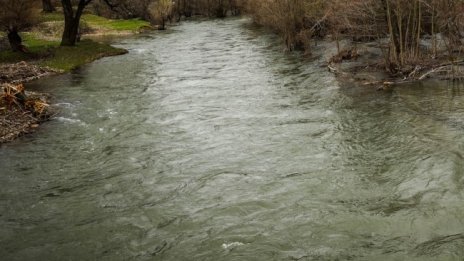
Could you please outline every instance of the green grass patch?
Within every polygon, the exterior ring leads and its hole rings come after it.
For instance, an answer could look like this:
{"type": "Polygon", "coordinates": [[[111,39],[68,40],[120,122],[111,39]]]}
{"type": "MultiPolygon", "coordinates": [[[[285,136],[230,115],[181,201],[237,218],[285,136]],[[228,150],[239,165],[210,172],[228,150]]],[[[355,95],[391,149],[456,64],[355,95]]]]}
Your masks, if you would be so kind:
{"type": "Polygon", "coordinates": [[[0,51],[0,63],[14,63],[22,61],[31,61],[43,66],[48,66],[52,68],[67,71],[69,71],[77,67],[103,57],[123,54],[127,52],[126,50],[113,47],[109,45],[89,40],[83,40],[73,47],[65,47],[59,46],[59,42],[55,41],[49,41],[38,38],[31,34],[23,34],[24,43],[29,49],[30,53],[21,53],[9,51],[0,51]]]}
{"type": "Polygon", "coordinates": [[[9,51],[11,50],[0,51],[0,62],[5,63],[13,63],[21,61],[29,61],[38,59],[38,58],[47,56],[51,53],[53,49],[59,46],[59,42],[55,41],[49,41],[41,39],[36,37],[30,33],[22,33],[21,35],[23,39],[23,43],[28,49],[30,53],[25,53],[15,52],[9,51]]]}
{"type": "MultiPolygon", "coordinates": [[[[120,31],[138,31],[146,27],[150,27],[150,23],[139,18],[125,20],[119,19],[109,19],[95,15],[91,14],[84,14],[81,19],[85,23],[92,28],[98,29],[120,31]]],[[[64,21],[63,13],[56,12],[54,13],[43,13],[41,16],[41,22],[60,22],[64,21]]]]}
{"type": "Polygon", "coordinates": [[[37,52],[45,48],[55,47],[59,46],[60,42],[58,41],[53,41],[45,40],[35,36],[34,34],[30,33],[24,33],[22,36],[25,46],[32,52],[37,52]]]}
{"type": "Polygon", "coordinates": [[[59,47],[55,49],[52,56],[39,62],[40,65],[62,70],[69,71],[79,66],[86,64],[103,57],[110,56],[118,55],[128,53],[125,49],[116,48],[106,44],[96,42],[89,40],[85,40],[72,47],[59,47]]]}
{"type": "MultiPolygon", "coordinates": [[[[14,52],[8,50],[0,51],[0,63],[14,63],[22,61],[27,61],[36,63],[40,65],[62,70],[67,71],[105,56],[119,55],[127,52],[126,50],[113,47],[109,45],[89,40],[85,40],[79,43],[74,47],[61,47],[59,39],[53,40],[44,40],[43,38],[52,39],[56,36],[52,34],[48,35],[41,30],[32,30],[32,32],[21,34],[24,44],[30,52],[26,54],[22,53],[14,52]]],[[[82,16],[82,24],[102,33],[110,35],[117,32],[128,31],[136,32],[151,26],[149,22],[140,19],[118,20],[113,20],[87,13],[82,16]]],[[[64,19],[62,12],[56,12],[52,13],[41,13],[40,18],[40,22],[56,22],[63,23],[64,19]]]]}
{"type": "Polygon", "coordinates": [[[91,27],[101,28],[103,29],[119,31],[137,31],[145,27],[151,26],[149,22],[139,19],[118,20],[106,19],[106,18],[90,14],[85,14],[81,19],[91,27]]]}

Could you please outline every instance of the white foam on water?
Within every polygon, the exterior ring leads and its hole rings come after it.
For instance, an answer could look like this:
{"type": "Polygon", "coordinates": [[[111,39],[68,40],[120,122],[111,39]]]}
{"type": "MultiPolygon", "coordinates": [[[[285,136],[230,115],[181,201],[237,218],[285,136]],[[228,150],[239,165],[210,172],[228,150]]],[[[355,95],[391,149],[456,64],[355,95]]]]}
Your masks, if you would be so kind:
{"type": "Polygon", "coordinates": [[[77,124],[85,126],[87,124],[78,119],[74,119],[63,117],[56,117],[55,119],[62,122],[74,124],[77,124]]]}
{"type": "Polygon", "coordinates": [[[229,249],[244,245],[244,243],[238,242],[233,242],[231,243],[224,243],[222,244],[222,248],[226,250],[229,249]]]}
{"type": "Polygon", "coordinates": [[[141,48],[139,49],[135,49],[133,50],[139,54],[144,53],[148,50],[147,49],[141,48]]]}
{"type": "Polygon", "coordinates": [[[70,107],[74,107],[76,106],[70,103],[55,103],[57,104],[53,104],[53,106],[61,107],[72,108],[70,107]]]}

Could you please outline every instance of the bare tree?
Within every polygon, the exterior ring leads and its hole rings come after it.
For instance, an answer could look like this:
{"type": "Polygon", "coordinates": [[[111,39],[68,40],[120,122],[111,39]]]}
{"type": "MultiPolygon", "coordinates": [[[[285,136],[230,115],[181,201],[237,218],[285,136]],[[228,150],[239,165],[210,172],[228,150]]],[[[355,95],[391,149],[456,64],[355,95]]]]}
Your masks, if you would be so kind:
{"type": "MultiPolygon", "coordinates": [[[[84,10],[93,0],[61,0],[62,5],[63,9],[65,24],[64,31],[62,37],[61,46],[74,46],[78,40],[79,28],[80,20],[84,10]],[[77,2],[77,6],[72,5],[75,2],[77,2]]],[[[106,4],[112,8],[118,7],[118,0],[111,1],[113,0],[103,0],[106,4]]]]}
{"type": "Polygon", "coordinates": [[[22,44],[22,39],[19,34],[20,31],[26,29],[30,27],[36,23],[37,10],[38,10],[37,0],[0,0],[0,6],[3,6],[0,10],[0,27],[7,32],[8,39],[12,50],[15,52],[27,52],[26,48],[22,44]]]}
{"type": "Polygon", "coordinates": [[[153,0],[96,0],[92,6],[95,13],[101,16],[113,18],[121,18],[126,19],[138,17],[145,19],[149,19],[150,17],[148,7],[153,0]]]}

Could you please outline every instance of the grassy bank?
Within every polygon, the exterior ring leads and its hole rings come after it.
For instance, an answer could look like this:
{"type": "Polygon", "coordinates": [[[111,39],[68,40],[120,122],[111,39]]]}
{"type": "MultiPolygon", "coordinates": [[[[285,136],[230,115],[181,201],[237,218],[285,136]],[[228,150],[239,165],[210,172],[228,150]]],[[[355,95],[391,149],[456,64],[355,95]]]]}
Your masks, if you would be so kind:
{"type": "MultiPolygon", "coordinates": [[[[16,63],[22,61],[30,62],[41,66],[45,66],[64,71],[68,71],[82,65],[103,57],[123,54],[128,51],[122,49],[113,47],[107,44],[85,39],[89,35],[111,35],[132,34],[140,32],[144,30],[151,29],[149,22],[140,19],[118,20],[109,19],[91,14],[84,14],[81,21],[84,40],[80,42],[74,47],[60,47],[60,38],[64,24],[63,14],[59,12],[54,13],[41,13],[39,19],[41,22],[28,32],[21,33],[25,45],[30,53],[23,53],[13,52],[7,49],[0,50],[0,63],[16,63]]],[[[0,34],[0,38],[6,35],[0,34]]]]}
{"type": "Polygon", "coordinates": [[[22,61],[32,62],[33,63],[41,66],[45,66],[64,71],[69,71],[77,67],[103,57],[124,54],[128,52],[123,49],[113,47],[109,45],[89,40],[83,40],[73,47],[65,47],[59,46],[59,41],[50,41],[37,38],[30,34],[24,34],[24,44],[29,48],[29,53],[20,53],[7,50],[0,52],[0,61],[3,63],[16,63],[22,61]]]}
{"type": "Polygon", "coordinates": [[[433,75],[445,79],[460,79],[464,77],[462,68],[464,64],[463,32],[464,28],[464,2],[460,0],[437,1],[433,0],[385,0],[381,1],[369,0],[355,0],[351,1],[337,0],[305,0],[291,1],[269,0],[246,1],[245,8],[256,23],[272,29],[280,35],[288,50],[303,49],[308,56],[314,50],[317,42],[323,40],[331,41],[336,49],[328,60],[330,70],[342,74],[366,69],[386,72],[389,77],[385,81],[406,82],[425,79],[433,75]],[[364,64],[356,66],[355,70],[343,71],[344,63],[364,57],[364,64]]]}
{"type": "Polygon", "coordinates": [[[46,66],[53,68],[62,70],[67,71],[71,70],[79,66],[93,61],[103,57],[119,55],[127,53],[127,50],[119,48],[116,48],[106,44],[95,42],[91,40],[85,40],[72,47],[60,47],[53,49],[54,51],[53,55],[39,62],[39,65],[46,66]]]}

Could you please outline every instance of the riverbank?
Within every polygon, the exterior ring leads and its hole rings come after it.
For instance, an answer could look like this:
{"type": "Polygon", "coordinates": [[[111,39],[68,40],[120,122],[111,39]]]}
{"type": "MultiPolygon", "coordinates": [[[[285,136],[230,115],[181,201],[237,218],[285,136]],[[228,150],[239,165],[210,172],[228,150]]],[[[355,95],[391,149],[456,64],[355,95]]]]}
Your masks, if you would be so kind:
{"type": "Polygon", "coordinates": [[[29,31],[22,34],[23,42],[27,49],[27,53],[14,52],[10,50],[5,36],[0,34],[0,143],[7,142],[25,134],[33,132],[43,121],[48,120],[51,114],[47,105],[48,95],[23,91],[26,96],[34,100],[39,100],[48,108],[39,115],[34,111],[34,106],[27,108],[24,103],[18,103],[14,94],[16,86],[34,80],[56,74],[68,72],[83,65],[104,57],[126,54],[127,50],[90,39],[96,36],[115,36],[135,34],[152,29],[149,23],[140,19],[120,20],[108,19],[91,14],[85,14],[82,19],[83,40],[72,47],[60,46],[60,37],[64,23],[62,14],[57,12],[49,14],[41,14],[40,23],[29,31]]]}
{"type": "MultiPolygon", "coordinates": [[[[113,47],[109,45],[89,40],[84,40],[73,47],[65,47],[49,45],[46,41],[28,41],[36,52],[26,53],[15,53],[8,51],[0,52],[0,56],[2,63],[0,63],[0,96],[3,96],[0,100],[0,143],[10,141],[24,134],[29,133],[38,127],[37,125],[48,119],[50,113],[46,112],[47,117],[38,117],[32,112],[20,104],[15,103],[11,104],[11,101],[7,101],[8,95],[4,87],[5,84],[20,84],[41,78],[70,71],[80,66],[104,57],[125,54],[127,50],[113,47]]],[[[34,94],[40,97],[47,104],[46,94],[34,94]]]]}
{"type": "MultiPolygon", "coordinates": [[[[255,23],[271,29],[281,36],[287,50],[303,50],[307,56],[313,52],[315,43],[330,41],[336,50],[327,60],[329,70],[352,80],[357,80],[359,72],[364,76],[375,74],[375,80],[370,84],[381,89],[378,85],[392,85],[421,80],[430,77],[444,79],[464,79],[464,57],[463,40],[464,23],[462,19],[464,5],[463,1],[450,1],[445,5],[439,1],[426,3],[418,0],[410,1],[322,1],[294,1],[290,3],[279,1],[258,0],[245,2],[244,7],[255,23]],[[385,75],[379,78],[380,74],[385,75]],[[368,57],[363,56],[367,53],[368,57]]],[[[363,85],[367,81],[362,80],[363,85]]]]}
{"type": "MultiPolygon", "coordinates": [[[[447,80],[460,80],[464,78],[464,57],[457,55],[453,57],[446,56],[446,50],[441,50],[440,56],[432,57],[425,57],[407,66],[400,68],[389,68],[384,59],[385,54],[377,42],[351,43],[347,40],[344,44],[345,48],[338,51],[335,44],[327,38],[323,43],[326,45],[325,58],[328,70],[333,73],[342,81],[352,81],[364,86],[371,86],[379,90],[390,90],[396,86],[400,86],[408,83],[430,79],[447,80]]],[[[428,43],[424,41],[424,48],[428,43]]]]}

